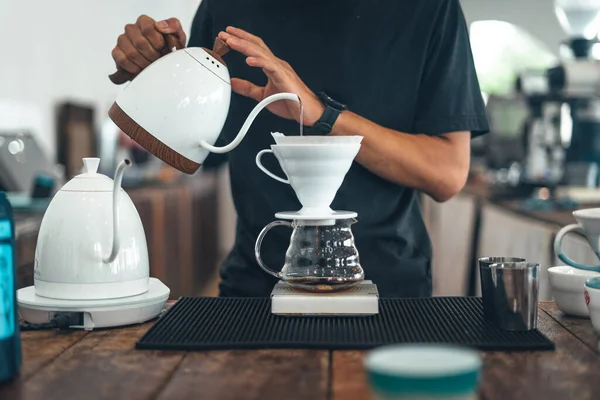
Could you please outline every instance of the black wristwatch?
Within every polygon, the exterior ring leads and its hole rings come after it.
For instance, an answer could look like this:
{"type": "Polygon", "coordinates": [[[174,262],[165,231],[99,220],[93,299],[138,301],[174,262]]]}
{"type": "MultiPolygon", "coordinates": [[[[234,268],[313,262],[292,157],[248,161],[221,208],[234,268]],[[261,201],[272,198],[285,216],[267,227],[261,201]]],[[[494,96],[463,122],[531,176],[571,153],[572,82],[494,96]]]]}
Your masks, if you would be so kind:
{"type": "Polygon", "coordinates": [[[336,101],[323,92],[318,93],[320,100],[325,104],[325,109],[319,120],[311,127],[307,129],[307,133],[317,135],[319,134],[324,135],[330,133],[336,120],[343,111],[347,109],[347,106],[336,101]]]}

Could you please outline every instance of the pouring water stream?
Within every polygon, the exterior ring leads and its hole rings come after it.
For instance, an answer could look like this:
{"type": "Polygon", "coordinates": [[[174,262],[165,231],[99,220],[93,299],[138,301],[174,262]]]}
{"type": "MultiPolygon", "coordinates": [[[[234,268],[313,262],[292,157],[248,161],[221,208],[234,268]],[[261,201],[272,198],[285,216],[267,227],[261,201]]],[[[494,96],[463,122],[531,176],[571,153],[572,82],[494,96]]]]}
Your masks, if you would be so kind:
{"type": "Polygon", "coordinates": [[[303,117],[304,107],[302,102],[300,98],[299,104],[300,106],[300,122],[299,120],[300,125],[299,129],[300,133],[300,136],[303,136],[303,117]]]}

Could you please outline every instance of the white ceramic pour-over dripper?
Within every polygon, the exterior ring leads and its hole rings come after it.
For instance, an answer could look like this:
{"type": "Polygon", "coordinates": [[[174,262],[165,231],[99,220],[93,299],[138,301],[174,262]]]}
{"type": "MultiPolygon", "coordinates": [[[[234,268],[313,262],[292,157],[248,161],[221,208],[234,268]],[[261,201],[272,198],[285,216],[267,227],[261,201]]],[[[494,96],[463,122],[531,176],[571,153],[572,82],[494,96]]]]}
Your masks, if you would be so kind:
{"type": "Polygon", "coordinates": [[[259,152],[256,157],[256,163],[261,170],[270,177],[283,183],[291,185],[303,207],[297,214],[310,215],[316,219],[329,216],[333,213],[330,206],[360,148],[360,142],[355,144],[333,145],[320,144],[304,145],[272,145],[270,149],[266,149],[259,152]],[[277,159],[288,179],[282,178],[272,173],[261,164],[261,157],[268,153],[273,153],[277,159]]]}
{"type": "Polygon", "coordinates": [[[284,134],[277,132],[273,132],[271,133],[277,145],[306,145],[317,144],[332,145],[355,144],[359,144],[363,141],[363,136],[356,135],[350,136],[311,136],[285,136],[284,134]]]}

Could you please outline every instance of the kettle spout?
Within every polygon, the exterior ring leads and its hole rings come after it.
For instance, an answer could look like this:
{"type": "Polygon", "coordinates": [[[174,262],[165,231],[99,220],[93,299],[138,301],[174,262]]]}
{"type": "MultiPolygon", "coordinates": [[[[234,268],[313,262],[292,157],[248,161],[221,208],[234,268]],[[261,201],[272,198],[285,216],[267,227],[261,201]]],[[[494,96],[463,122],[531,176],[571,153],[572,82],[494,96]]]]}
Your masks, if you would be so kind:
{"type": "Polygon", "coordinates": [[[254,120],[263,108],[275,101],[283,100],[296,101],[302,108],[302,103],[300,98],[297,94],[291,93],[279,93],[270,96],[264,99],[259,103],[255,107],[249,115],[235,139],[232,142],[225,146],[220,147],[214,146],[204,140],[200,141],[200,146],[214,153],[222,154],[230,151],[237,147],[241,141],[242,141],[254,120]]]}
{"type": "Polygon", "coordinates": [[[113,240],[111,252],[109,256],[103,260],[104,263],[109,264],[115,260],[120,250],[120,239],[119,234],[120,230],[119,221],[119,211],[121,184],[125,168],[129,167],[132,164],[130,160],[125,159],[117,167],[114,178],[113,195],[113,240]]]}

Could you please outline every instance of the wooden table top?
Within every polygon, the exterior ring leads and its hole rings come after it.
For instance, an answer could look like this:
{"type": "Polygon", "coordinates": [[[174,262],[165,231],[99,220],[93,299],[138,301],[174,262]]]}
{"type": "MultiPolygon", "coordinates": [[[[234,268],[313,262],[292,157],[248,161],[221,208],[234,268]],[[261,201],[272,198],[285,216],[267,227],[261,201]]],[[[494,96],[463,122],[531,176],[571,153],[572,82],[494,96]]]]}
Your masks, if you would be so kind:
{"type": "MultiPolygon", "coordinates": [[[[133,400],[140,399],[337,399],[352,400],[369,398],[369,392],[362,365],[364,351],[271,350],[190,352],[134,350],[135,343],[152,324],[148,323],[139,326],[93,331],[38,331],[22,333],[24,360],[21,375],[17,380],[0,388],[0,399],[37,399],[52,400],[87,399],[133,400]]],[[[509,399],[580,400],[600,398],[600,357],[597,352],[598,343],[588,319],[576,319],[563,316],[553,303],[540,303],[538,328],[556,343],[556,351],[526,352],[483,352],[485,364],[481,389],[481,399],[509,399]]]]}

